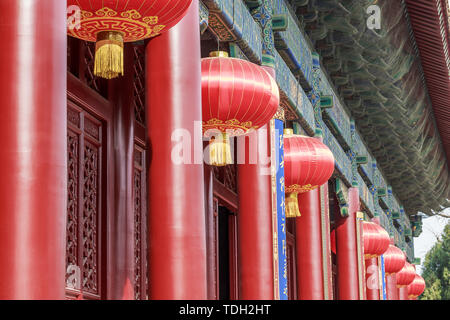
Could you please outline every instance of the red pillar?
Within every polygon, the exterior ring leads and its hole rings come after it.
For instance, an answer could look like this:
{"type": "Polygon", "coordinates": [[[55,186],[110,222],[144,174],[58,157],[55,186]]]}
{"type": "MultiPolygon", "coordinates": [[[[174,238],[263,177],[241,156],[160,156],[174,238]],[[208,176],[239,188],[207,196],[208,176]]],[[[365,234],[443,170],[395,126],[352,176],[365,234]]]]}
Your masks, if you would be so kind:
{"type": "Polygon", "coordinates": [[[149,276],[150,290],[149,294],[151,299],[173,299],[177,300],[206,299],[207,295],[206,278],[206,248],[203,164],[178,164],[173,162],[171,156],[175,144],[171,139],[175,129],[187,130],[190,135],[187,147],[192,147],[195,138],[193,122],[202,120],[201,97],[201,80],[199,14],[198,2],[194,0],[187,14],[178,25],[167,32],[151,40],[147,47],[147,64],[148,130],[150,142],[151,158],[149,174],[149,276]]]}
{"type": "Polygon", "coordinates": [[[338,299],[341,300],[359,300],[358,258],[357,247],[356,220],[356,215],[360,208],[359,197],[359,192],[358,188],[349,188],[349,216],[345,218],[338,216],[337,222],[336,233],[337,263],[338,299]]]}
{"type": "Polygon", "coordinates": [[[1,120],[0,131],[1,143],[0,154],[0,299],[65,299],[65,224],[67,193],[67,150],[66,63],[67,51],[66,24],[66,1],[54,0],[43,1],[33,0],[0,0],[0,33],[2,37],[2,47],[0,51],[0,71],[1,120]]]}
{"type": "Polygon", "coordinates": [[[251,133],[250,141],[258,141],[254,144],[246,143],[245,149],[247,155],[257,147],[259,158],[258,164],[250,164],[248,160],[243,164],[238,164],[238,187],[239,203],[238,226],[239,264],[239,299],[246,300],[272,300],[274,296],[273,269],[273,251],[271,209],[271,181],[270,164],[264,165],[260,161],[269,157],[269,132],[267,124],[256,132],[251,133]]]}
{"type": "Polygon", "coordinates": [[[389,274],[391,275],[386,275],[386,296],[387,300],[398,300],[398,291],[397,287],[396,274],[389,274]]]}
{"type": "Polygon", "coordinates": [[[322,249],[320,205],[320,197],[319,188],[309,192],[298,195],[299,208],[301,216],[296,219],[296,239],[297,261],[297,280],[298,296],[300,300],[324,300],[322,249]]]}
{"type": "Polygon", "coordinates": [[[403,286],[403,287],[398,288],[398,300],[409,300],[408,295],[408,288],[407,286],[403,286]]]}
{"type": "Polygon", "coordinates": [[[379,271],[378,267],[377,258],[371,258],[365,260],[366,274],[366,284],[367,300],[378,300],[380,299],[379,292],[380,294],[379,281],[379,271]]]}

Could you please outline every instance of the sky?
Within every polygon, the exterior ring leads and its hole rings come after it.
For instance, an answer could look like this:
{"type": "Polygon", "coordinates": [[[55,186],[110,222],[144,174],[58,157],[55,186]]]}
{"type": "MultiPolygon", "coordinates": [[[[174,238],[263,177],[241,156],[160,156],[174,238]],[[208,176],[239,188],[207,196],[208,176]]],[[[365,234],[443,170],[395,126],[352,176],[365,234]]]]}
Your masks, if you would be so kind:
{"type": "MultiPolygon", "coordinates": [[[[421,266],[416,266],[416,270],[420,275],[422,272],[422,266],[424,262],[427,252],[433,247],[437,240],[437,239],[442,233],[446,224],[450,223],[450,219],[438,216],[433,216],[431,217],[424,217],[423,222],[422,233],[418,238],[414,238],[414,250],[416,258],[421,258],[421,266]]],[[[443,211],[443,214],[450,215],[450,208],[443,211]]]]}

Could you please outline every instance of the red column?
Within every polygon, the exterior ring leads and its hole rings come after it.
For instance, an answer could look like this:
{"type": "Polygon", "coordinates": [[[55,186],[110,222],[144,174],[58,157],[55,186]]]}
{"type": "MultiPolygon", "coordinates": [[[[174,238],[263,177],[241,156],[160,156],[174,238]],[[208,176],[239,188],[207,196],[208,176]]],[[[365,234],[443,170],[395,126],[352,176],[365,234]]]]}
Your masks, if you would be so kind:
{"type": "Polygon", "coordinates": [[[1,120],[0,131],[1,142],[0,156],[0,299],[63,299],[65,295],[65,224],[67,193],[67,150],[66,63],[67,56],[66,19],[66,1],[54,0],[43,1],[31,0],[2,0],[0,4],[0,33],[2,37],[2,47],[0,51],[0,71],[1,120]]]}
{"type": "Polygon", "coordinates": [[[186,17],[176,26],[167,32],[151,40],[147,47],[147,64],[148,130],[150,142],[151,158],[149,174],[149,278],[151,299],[207,299],[206,277],[206,248],[203,164],[178,164],[173,162],[171,156],[175,144],[171,139],[175,129],[183,129],[189,132],[187,146],[193,155],[191,143],[195,140],[194,121],[201,121],[201,81],[199,16],[198,1],[193,1],[186,17]]]}
{"type": "Polygon", "coordinates": [[[379,294],[380,290],[379,285],[379,271],[378,267],[377,258],[371,258],[365,260],[366,274],[366,284],[367,300],[378,300],[380,299],[379,294]]]}
{"type": "Polygon", "coordinates": [[[246,143],[245,149],[247,155],[257,147],[257,151],[260,156],[257,164],[250,164],[247,159],[246,164],[238,164],[238,180],[239,202],[238,227],[239,263],[239,299],[246,300],[272,300],[274,296],[273,269],[273,253],[271,207],[271,182],[270,163],[265,165],[259,161],[269,157],[269,131],[267,125],[252,134],[250,141],[258,141],[254,144],[246,143]]]}
{"type": "Polygon", "coordinates": [[[389,274],[391,275],[386,275],[386,296],[387,300],[398,300],[398,291],[397,287],[396,274],[389,274]]]}
{"type": "Polygon", "coordinates": [[[322,244],[321,233],[320,200],[319,188],[309,192],[298,195],[299,208],[301,216],[296,219],[296,239],[297,261],[297,280],[298,296],[300,300],[324,300],[323,283],[322,244]]]}
{"type": "Polygon", "coordinates": [[[398,288],[398,300],[409,300],[408,295],[408,288],[409,287],[406,286],[398,288]]]}
{"type": "Polygon", "coordinates": [[[337,261],[338,300],[358,300],[359,298],[358,260],[357,247],[356,222],[356,214],[360,207],[359,198],[359,192],[358,188],[349,188],[349,216],[345,218],[338,216],[337,220],[336,235],[337,261]]]}

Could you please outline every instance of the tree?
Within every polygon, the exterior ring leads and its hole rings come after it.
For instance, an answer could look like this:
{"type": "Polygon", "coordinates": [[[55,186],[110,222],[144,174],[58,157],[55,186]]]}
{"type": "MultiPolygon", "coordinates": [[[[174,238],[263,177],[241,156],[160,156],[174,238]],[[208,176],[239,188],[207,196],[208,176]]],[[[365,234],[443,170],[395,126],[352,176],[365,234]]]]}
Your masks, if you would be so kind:
{"type": "Polygon", "coordinates": [[[441,237],[432,249],[426,254],[422,276],[425,280],[427,286],[423,294],[421,295],[420,299],[425,300],[450,300],[450,224],[447,224],[441,237]]]}

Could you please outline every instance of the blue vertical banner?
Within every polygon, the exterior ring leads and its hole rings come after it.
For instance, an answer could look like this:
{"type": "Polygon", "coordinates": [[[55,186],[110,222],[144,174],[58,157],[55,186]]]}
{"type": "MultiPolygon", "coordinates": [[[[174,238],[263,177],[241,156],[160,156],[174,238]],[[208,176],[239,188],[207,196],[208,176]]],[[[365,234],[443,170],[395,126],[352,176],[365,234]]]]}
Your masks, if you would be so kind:
{"type": "Polygon", "coordinates": [[[284,134],[283,136],[284,122],[276,118],[271,120],[271,137],[272,171],[272,216],[274,251],[274,292],[275,299],[284,300],[288,300],[287,257],[286,228],[285,205],[285,192],[284,169],[284,134]]]}
{"type": "Polygon", "coordinates": [[[385,300],[387,299],[386,292],[385,270],[384,257],[382,256],[381,255],[379,261],[381,262],[379,263],[380,267],[380,276],[381,292],[381,296],[380,294],[381,299],[379,300],[385,300]]]}

